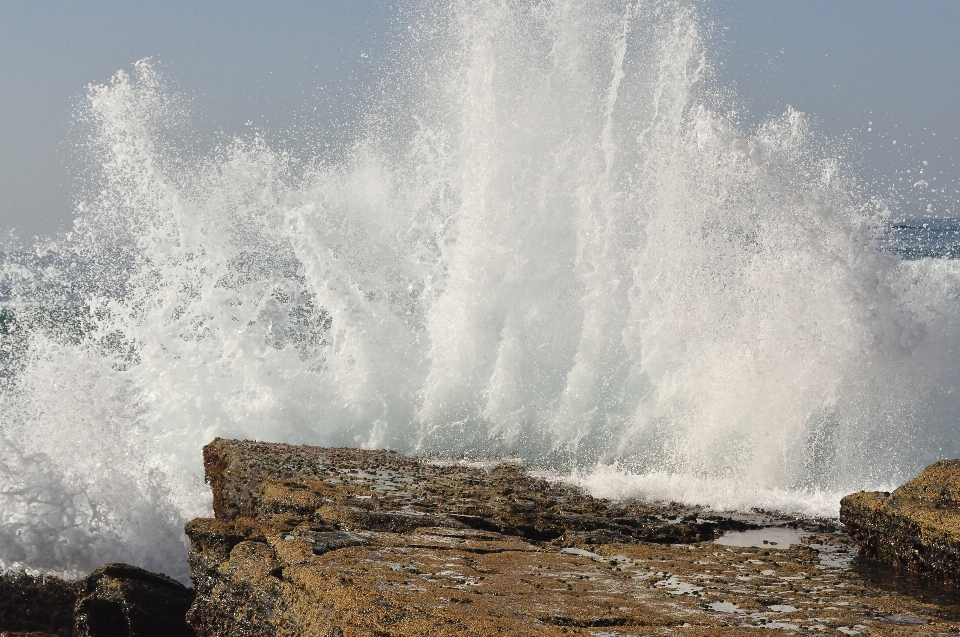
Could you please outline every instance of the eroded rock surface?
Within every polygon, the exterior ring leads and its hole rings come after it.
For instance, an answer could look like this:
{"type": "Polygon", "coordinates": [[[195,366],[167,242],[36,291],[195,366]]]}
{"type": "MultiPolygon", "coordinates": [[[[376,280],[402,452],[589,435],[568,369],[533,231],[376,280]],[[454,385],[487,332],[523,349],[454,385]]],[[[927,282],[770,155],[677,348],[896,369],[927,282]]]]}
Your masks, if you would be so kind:
{"type": "Polygon", "coordinates": [[[841,520],[864,553],[899,567],[924,575],[960,584],[960,460],[944,460],[927,467],[918,477],[892,492],[859,492],[845,497],[841,502],[841,520]]]}
{"type": "Polygon", "coordinates": [[[190,560],[197,596],[188,618],[200,636],[347,637],[365,635],[688,635],[775,634],[803,630],[825,631],[829,634],[952,634],[958,620],[949,605],[885,589],[833,559],[853,549],[846,537],[825,526],[804,531],[803,544],[780,548],[723,546],[707,541],[726,528],[746,528],[745,524],[724,518],[704,519],[701,510],[615,504],[591,498],[572,488],[535,479],[513,464],[472,465],[411,459],[388,452],[313,448],[217,439],[204,453],[217,519],[195,519],[186,528],[192,542],[190,560]]]}

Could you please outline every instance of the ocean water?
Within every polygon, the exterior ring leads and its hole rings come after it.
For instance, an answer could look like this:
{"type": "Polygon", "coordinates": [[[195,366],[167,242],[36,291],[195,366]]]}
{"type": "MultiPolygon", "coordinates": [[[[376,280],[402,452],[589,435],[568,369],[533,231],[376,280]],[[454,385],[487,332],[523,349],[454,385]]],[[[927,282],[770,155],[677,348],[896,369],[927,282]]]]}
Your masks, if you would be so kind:
{"type": "Polygon", "coordinates": [[[887,252],[899,255],[904,259],[913,260],[933,258],[946,259],[960,259],[960,219],[952,218],[929,218],[920,217],[912,219],[892,220],[887,233],[880,242],[881,249],[887,252]]]}
{"type": "Polygon", "coordinates": [[[797,111],[790,110],[753,128],[737,125],[735,97],[715,82],[707,23],[695,5],[672,0],[519,2],[428,2],[405,8],[379,90],[355,105],[363,111],[349,146],[297,149],[255,133],[196,150],[187,102],[148,60],[91,89],[75,115],[86,173],[77,185],[76,223],[72,232],[3,255],[0,369],[0,567],[78,576],[108,561],[124,561],[186,579],[184,522],[211,513],[199,449],[215,436],[374,448],[475,458],[518,457],[532,467],[567,477],[601,496],[671,499],[723,508],[763,507],[833,517],[845,492],[897,485],[936,459],[959,456],[960,269],[954,231],[898,217],[797,111]]]}

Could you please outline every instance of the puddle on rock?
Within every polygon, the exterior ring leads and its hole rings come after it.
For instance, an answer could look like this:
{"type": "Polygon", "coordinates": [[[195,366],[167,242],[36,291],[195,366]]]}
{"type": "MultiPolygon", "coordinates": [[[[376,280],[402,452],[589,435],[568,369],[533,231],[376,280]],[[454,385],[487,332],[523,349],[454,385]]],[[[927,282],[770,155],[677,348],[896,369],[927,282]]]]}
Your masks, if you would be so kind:
{"type": "Polygon", "coordinates": [[[713,543],[726,546],[783,549],[789,549],[791,545],[801,544],[801,538],[811,534],[803,528],[782,527],[770,527],[741,531],[731,531],[714,540],[713,543]]]}
{"type": "Polygon", "coordinates": [[[804,545],[816,550],[819,555],[819,568],[847,570],[851,568],[856,554],[855,548],[845,535],[836,533],[825,534],[809,529],[785,525],[783,526],[772,526],[742,531],[731,531],[714,540],[714,544],[737,547],[752,547],[785,550],[795,545],[804,545]]]}
{"type": "Polygon", "coordinates": [[[819,566],[823,569],[833,569],[848,570],[852,568],[857,555],[856,548],[845,534],[830,534],[826,535],[813,535],[801,539],[801,543],[816,550],[819,555],[819,566]]]}

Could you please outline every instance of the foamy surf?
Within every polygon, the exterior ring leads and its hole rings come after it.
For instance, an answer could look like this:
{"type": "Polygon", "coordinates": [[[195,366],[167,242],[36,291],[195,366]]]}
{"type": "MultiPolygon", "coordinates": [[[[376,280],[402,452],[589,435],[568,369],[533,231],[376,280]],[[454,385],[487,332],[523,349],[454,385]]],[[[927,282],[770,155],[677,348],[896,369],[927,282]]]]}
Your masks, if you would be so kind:
{"type": "MultiPolygon", "coordinates": [[[[678,502],[690,505],[698,505],[714,511],[748,511],[755,509],[772,512],[780,512],[810,518],[835,519],[839,518],[840,500],[848,492],[811,489],[766,488],[735,479],[723,478],[705,478],[688,475],[659,472],[637,475],[621,470],[615,466],[603,466],[589,472],[575,474],[563,479],[584,489],[596,497],[617,501],[636,499],[651,502],[678,502]]],[[[892,491],[896,485],[865,485],[869,490],[892,491]]]]}
{"type": "Polygon", "coordinates": [[[370,99],[354,148],[298,156],[253,134],[197,155],[185,126],[187,107],[148,60],[91,89],[77,116],[87,173],[78,186],[77,218],[72,234],[4,258],[5,331],[0,420],[0,566],[76,575],[117,559],[186,579],[183,523],[210,510],[199,459],[201,446],[216,436],[380,448],[438,456],[519,457],[528,465],[571,474],[597,495],[678,500],[726,509],[767,508],[835,517],[838,495],[869,486],[898,484],[938,457],[957,456],[960,277],[952,261],[904,261],[879,249],[890,214],[793,109],[753,130],[740,130],[723,112],[736,107],[711,80],[711,60],[695,5],[653,0],[644,2],[479,2],[408,6],[381,94],[370,99]]]}

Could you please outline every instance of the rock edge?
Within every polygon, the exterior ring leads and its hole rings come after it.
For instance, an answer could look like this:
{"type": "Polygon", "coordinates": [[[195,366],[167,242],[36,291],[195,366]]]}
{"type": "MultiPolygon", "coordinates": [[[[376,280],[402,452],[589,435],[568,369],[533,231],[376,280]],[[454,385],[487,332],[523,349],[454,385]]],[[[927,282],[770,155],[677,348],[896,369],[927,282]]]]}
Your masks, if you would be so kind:
{"type": "Polygon", "coordinates": [[[899,568],[930,578],[960,585],[960,459],[940,461],[929,466],[916,478],[900,487],[892,493],[863,491],[844,497],[841,501],[840,519],[863,553],[899,568]]]}

